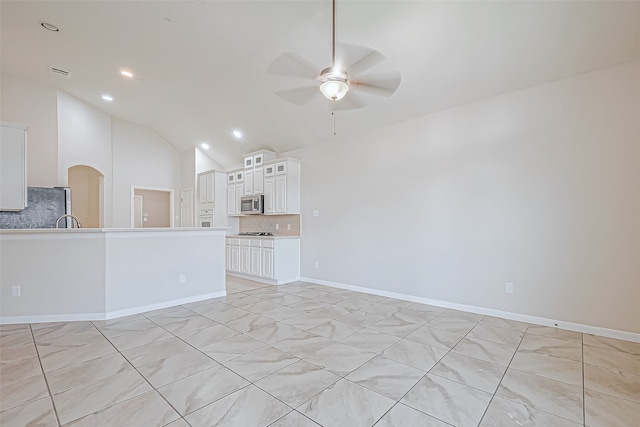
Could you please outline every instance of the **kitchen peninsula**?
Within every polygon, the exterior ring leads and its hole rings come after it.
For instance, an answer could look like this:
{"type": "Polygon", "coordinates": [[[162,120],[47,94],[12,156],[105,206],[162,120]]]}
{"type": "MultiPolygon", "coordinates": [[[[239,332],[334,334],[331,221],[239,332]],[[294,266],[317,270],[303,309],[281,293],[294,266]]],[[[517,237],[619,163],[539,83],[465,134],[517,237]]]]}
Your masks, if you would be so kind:
{"type": "Polygon", "coordinates": [[[219,228],[83,229],[42,229],[0,230],[0,323],[111,319],[122,316],[225,295],[225,229],[219,228]]]}

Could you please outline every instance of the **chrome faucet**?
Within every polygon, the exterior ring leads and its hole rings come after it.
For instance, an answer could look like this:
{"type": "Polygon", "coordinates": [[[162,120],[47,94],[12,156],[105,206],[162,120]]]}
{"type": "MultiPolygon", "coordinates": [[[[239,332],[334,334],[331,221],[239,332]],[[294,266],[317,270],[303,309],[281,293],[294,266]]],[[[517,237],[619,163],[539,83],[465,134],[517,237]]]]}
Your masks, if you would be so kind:
{"type": "Polygon", "coordinates": [[[57,219],[56,224],[56,229],[58,229],[60,220],[64,218],[71,218],[71,228],[74,228],[73,225],[75,220],[76,227],[75,228],[82,228],[82,226],[77,217],[74,216],[70,214],[64,214],[57,219]]]}

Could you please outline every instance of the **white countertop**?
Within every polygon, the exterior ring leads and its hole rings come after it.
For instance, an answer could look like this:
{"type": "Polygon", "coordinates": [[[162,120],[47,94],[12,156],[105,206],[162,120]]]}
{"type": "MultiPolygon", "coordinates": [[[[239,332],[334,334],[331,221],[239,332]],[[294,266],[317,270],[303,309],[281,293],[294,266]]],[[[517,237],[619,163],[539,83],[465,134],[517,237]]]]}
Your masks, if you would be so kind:
{"type": "Polygon", "coordinates": [[[156,233],[161,232],[175,233],[173,232],[216,232],[216,234],[228,231],[226,227],[160,227],[156,228],[62,228],[58,229],[50,228],[43,229],[39,228],[27,229],[0,229],[0,234],[4,234],[8,235],[13,234],[47,234],[70,233],[76,234],[97,233],[110,233],[115,232],[119,233],[124,232],[139,233],[152,232],[156,233]]]}
{"type": "Polygon", "coordinates": [[[230,238],[235,238],[256,239],[300,239],[300,236],[288,236],[282,235],[264,236],[242,235],[228,235],[225,237],[230,238]]]}

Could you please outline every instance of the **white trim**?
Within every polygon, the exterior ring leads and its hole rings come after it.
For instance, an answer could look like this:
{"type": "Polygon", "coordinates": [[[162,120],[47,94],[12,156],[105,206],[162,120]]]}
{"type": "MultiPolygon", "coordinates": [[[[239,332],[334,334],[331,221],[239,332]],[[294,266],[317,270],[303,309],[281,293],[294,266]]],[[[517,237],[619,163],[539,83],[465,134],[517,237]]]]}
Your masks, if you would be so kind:
{"type": "Polygon", "coordinates": [[[227,295],[225,290],[212,293],[186,297],[174,300],[158,303],[135,307],[119,310],[107,312],[105,316],[106,320],[110,320],[116,318],[134,314],[142,313],[154,310],[200,301],[208,299],[223,297],[227,295]]]}
{"type": "Polygon", "coordinates": [[[217,292],[182,298],[165,302],[136,307],[104,313],[64,314],[41,315],[23,316],[10,316],[0,317],[0,324],[34,323],[55,322],[86,321],[93,321],[108,320],[133,314],[143,313],[154,310],[215,298],[226,296],[226,290],[217,292]]]}
{"type": "Polygon", "coordinates": [[[370,294],[437,306],[441,307],[497,317],[534,324],[553,327],[584,333],[640,343],[640,334],[588,325],[568,322],[528,315],[497,310],[481,307],[461,304],[403,294],[392,292],[373,289],[306,277],[300,277],[301,281],[370,294]]]}
{"type": "Polygon", "coordinates": [[[63,314],[41,315],[15,316],[6,316],[0,317],[0,324],[36,323],[53,322],[89,321],[105,320],[105,316],[104,313],[85,313],[83,314],[63,314]]]}

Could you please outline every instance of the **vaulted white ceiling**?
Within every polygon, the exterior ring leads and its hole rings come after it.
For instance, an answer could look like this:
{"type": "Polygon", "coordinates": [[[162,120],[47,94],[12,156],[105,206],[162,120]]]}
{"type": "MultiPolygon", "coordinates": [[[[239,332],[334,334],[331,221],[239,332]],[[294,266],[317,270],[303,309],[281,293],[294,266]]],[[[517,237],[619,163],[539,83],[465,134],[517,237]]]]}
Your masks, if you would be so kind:
{"type": "MultiPolygon", "coordinates": [[[[303,108],[286,102],[272,92],[309,84],[299,78],[268,75],[266,69],[283,52],[293,52],[317,66],[318,71],[330,65],[331,1],[240,1],[185,0],[175,1],[1,1],[1,72],[16,75],[59,88],[112,115],[153,129],[181,151],[207,140],[212,147],[209,154],[226,167],[239,163],[241,154],[264,147],[281,152],[334,139],[330,103],[319,95],[303,108]],[[69,80],[48,73],[50,65],[71,72],[69,80]],[[118,73],[123,67],[137,74],[134,80],[123,79],[118,73]],[[235,141],[230,132],[237,127],[245,133],[243,141],[235,141]],[[40,21],[54,24],[61,30],[54,33],[41,28],[40,21]],[[101,100],[101,93],[111,93],[116,101],[109,104],[101,100]]],[[[403,79],[396,93],[390,98],[362,95],[367,107],[336,113],[337,136],[347,136],[450,107],[640,58],[640,2],[520,1],[493,2],[337,0],[337,42],[373,47],[384,54],[387,60],[371,69],[370,75],[399,70],[403,79]]]]}

